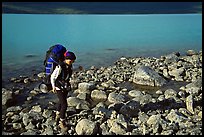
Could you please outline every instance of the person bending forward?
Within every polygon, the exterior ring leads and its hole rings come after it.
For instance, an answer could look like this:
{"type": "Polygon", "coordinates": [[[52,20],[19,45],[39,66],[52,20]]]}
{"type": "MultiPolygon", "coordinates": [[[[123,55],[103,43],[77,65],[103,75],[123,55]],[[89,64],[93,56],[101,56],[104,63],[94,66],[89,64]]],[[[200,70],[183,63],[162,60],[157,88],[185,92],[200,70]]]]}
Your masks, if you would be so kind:
{"type": "Polygon", "coordinates": [[[67,128],[66,124],[65,123],[65,113],[67,109],[67,96],[68,92],[70,89],[70,85],[69,80],[72,74],[72,65],[76,58],[75,54],[72,52],[68,51],[64,53],[65,59],[65,60],[57,65],[52,73],[50,78],[52,86],[52,92],[57,93],[57,96],[59,100],[59,102],[56,113],[56,119],[58,119],[60,118],[59,124],[60,128],[66,130],[67,128]]]}

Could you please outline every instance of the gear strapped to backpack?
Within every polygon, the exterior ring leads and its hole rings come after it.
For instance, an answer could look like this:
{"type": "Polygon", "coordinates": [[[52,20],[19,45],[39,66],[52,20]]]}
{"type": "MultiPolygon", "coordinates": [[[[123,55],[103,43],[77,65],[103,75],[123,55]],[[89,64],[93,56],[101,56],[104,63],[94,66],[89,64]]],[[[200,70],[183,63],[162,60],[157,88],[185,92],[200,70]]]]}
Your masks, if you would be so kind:
{"type": "Polygon", "coordinates": [[[46,75],[43,81],[47,86],[48,88],[48,91],[51,87],[50,77],[55,68],[58,64],[64,60],[64,53],[66,52],[66,48],[62,45],[58,44],[55,45],[50,47],[48,51],[46,52],[46,56],[44,62],[45,67],[45,71],[46,75]]]}

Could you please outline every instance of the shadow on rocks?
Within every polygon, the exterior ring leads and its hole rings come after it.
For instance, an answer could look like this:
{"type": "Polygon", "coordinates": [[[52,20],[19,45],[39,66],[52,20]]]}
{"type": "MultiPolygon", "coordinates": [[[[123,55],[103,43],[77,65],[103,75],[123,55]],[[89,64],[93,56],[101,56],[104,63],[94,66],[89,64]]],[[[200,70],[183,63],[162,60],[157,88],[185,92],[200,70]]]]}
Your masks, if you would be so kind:
{"type": "Polygon", "coordinates": [[[163,111],[167,110],[176,109],[184,107],[185,108],[186,106],[184,102],[179,103],[177,102],[172,98],[170,98],[157,102],[154,103],[152,102],[146,104],[141,107],[141,111],[145,112],[145,113],[149,111],[150,110],[154,111],[155,110],[159,110],[163,111]]]}

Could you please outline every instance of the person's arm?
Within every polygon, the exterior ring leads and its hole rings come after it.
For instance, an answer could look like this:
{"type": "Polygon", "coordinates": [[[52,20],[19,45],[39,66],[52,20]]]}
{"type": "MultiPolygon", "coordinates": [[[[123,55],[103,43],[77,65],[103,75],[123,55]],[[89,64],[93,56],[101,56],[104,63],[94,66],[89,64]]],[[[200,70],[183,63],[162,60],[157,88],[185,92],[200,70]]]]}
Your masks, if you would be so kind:
{"type": "Polygon", "coordinates": [[[56,66],[52,74],[51,75],[50,79],[52,87],[52,90],[55,91],[55,89],[56,91],[55,82],[57,78],[61,72],[61,66],[59,65],[57,66],[56,66]]]}

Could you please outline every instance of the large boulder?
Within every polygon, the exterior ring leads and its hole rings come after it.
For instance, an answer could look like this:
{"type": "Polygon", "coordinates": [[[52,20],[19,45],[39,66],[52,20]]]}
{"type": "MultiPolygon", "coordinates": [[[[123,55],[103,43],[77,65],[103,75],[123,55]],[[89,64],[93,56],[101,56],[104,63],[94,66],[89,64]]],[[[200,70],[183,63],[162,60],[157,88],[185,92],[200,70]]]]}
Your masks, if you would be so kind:
{"type": "Polygon", "coordinates": [[[164,86],[162,85],[166,84],[166,80],[155,71],[151,68],[148,66],[138,66],[136,69],[135,74],[134,72],[133,82],[137,84],[145,85],[150,86],[164,86]]]}

